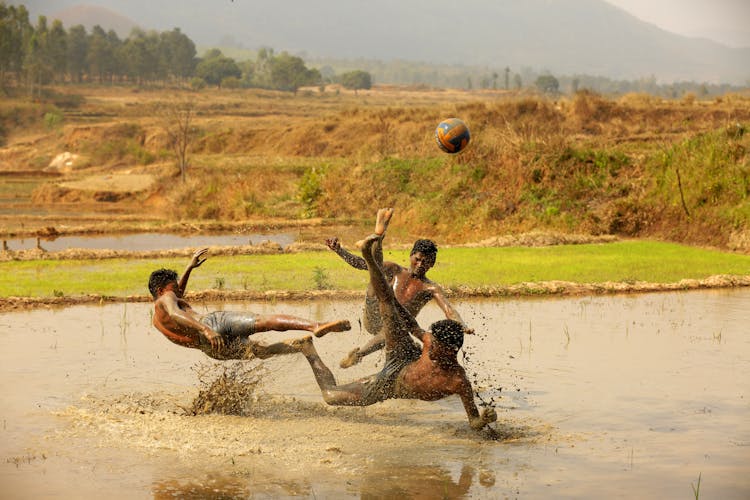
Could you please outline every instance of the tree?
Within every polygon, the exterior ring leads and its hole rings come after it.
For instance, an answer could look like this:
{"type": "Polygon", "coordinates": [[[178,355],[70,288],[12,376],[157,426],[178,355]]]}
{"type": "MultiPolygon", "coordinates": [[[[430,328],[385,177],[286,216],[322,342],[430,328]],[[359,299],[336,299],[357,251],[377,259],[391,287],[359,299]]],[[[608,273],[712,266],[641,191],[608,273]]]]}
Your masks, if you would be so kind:
{"type": "Polygon", "coordinates": [[[520,74],[516,73],[514,76],[513,80],[514,82],[514,86],[516,90],[520,90],[523,86],[522,78],[520,74]]]}
{"type": "Polygon", "coordinates": [[[101,26],[97,25],[93,28],[88,40],[87,65],[88,63],[89,73],[91,77],[95,76],[99,82],[103,81],[108,65],[114,56],[107,38],[107,34],[101,26]]]}
{"type": "Polygon", "coordinates": [[[45,16],[39,16],[37,26],[33,29],[26,45],[23,64],[27,77],[30,95],[40,95],[42,85],[50,81],[52,74],[52,66],[49,42],[49,32],[47,26],[47,20],[45,16]]]}
{"type": "Polygon", "coordinates": [[[54,78],[59,81],[64,81],[67,70],[67,34],[64,29],[62,22],[59,20],[54,20],[51,28],[48,34],[48,47],[47,49],[49,61],[54,78]]]}
{"type": "Polygon", "coordinates": [[[359,89],[370,89],[372,86],[372,78],[370,73],[362,70],[355,70],[344,73],[339,76],[339,80],[342,86],[351,90],[355,90],[355,95],[359,89]]]}
{"type": "Polygon", "coordinates": [[[553,76],[548,74],[549,75],[542,75],[537,78],[535,82],[535,86],[542,92],[550,94],[557,93],[559,88],[559,83],[557,79],[553,76]]]}
{"type": "Polygon", "coordinates": [[[158,53],[159,38],[156,32],[147,33],[139,29],[134,29],[131,34],[125,42],[122,49],[124,61],[127,67],[128,75],[137,82],[141,83],[154,80],[161,71],[159,64],[158,53]]]}
{"type": "Polygon", "coordinates": [[[192,123],[195,111],[193,102],[188,99],[183,102],[167,105],[163,108],[165,116],[164,128],[167,136],[167,142],[174,155],[180,171],[181,178],[183,183],[186,181],[186,173],[188,166],[188,155],[190,146],[195,135],[195,130],[192,123]]]}
{"type": "Polygon", "coordinates": [[[5,81],[9,74],[15,75],[16,81],[20,80],[25,55],[27,48],[27,44],[33,30],[29,22],[28,12],[23,5],[6,7],[4,1],[0,6],[0,85],[5,85],[5,81]]]}
{"type": "Polygon", "coordinates": [[[78,83],[82,81],[84,73],[87,73],[88,66],[86,61],[88,50],[88,39],[84,25],[76,25],[69,29],[68,33],[67,56],[67,69],[73,82],[78,83]]]}
{"type": "Polygon", "coordinates": [[[274,57],[274,52],[272,48],[261,47],[258,51],[255,62],[252,69],[252,77],[247,78],[253,86],[261,88],[271,88],[271,63],[274,57]]]}
{"type": "Polygon", "coordinates": [[[215,49],[208,52],[204,58],[197,65],[195,71],[196,76],[200,77],[209,84],[221,87],[221,82],[226,78],[230,77],[241,78],[242,73],[239,67],[233,59],[225,56],[219,50],[215,49]]]}
{"type": "Polygon", "coordinates": [[[113,82],[116,77],[123,77],[126,73],[126,66],[123,55],[123,47],[124,43],[113,29],[110,29],[107,33],[107,41],[112,58],[106,61],[104,68],[107,75],[113,82]]]}
{"type": "Polygon", "coordinates": [[[169,32],[165,32],[160,35],[160,43],[159,48],[160,64],[165,68],[168,75],[182,81],[194,73],[196,65],[196,49],[194,43],[185,35],[181,32],[178,27],[169,32]]]}
{"type": "Polygon", "coordinates": [[[299,87],[307,85],[318,85],[322,80],[320,73],[317,69],[308,69],[300,57],[290,55],[286,52],[284,52],[271,60],[270,70],[271,82],[274,88],[280,90],[290,91],[296,94],[299,87]]]}

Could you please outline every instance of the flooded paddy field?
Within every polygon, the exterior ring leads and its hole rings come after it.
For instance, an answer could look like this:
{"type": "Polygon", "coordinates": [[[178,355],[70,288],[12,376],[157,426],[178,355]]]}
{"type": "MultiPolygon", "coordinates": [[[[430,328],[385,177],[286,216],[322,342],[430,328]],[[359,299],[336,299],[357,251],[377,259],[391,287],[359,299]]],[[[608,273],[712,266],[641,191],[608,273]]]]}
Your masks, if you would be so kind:
{"type": "Polygon", "coordinates": [[[74,248],[87,249],[141,251],[192,248],[215,246],[237,246],[257,244],[264,241],[270,241],[276,243],[283,248],[295,241],[295,233],[281,233],[218,234],[207,234],[185,235],[166,233],[146,233],[92,236],[62,236],[54,238],[41,238],[31,237],[6,239],[9,250],[26,250],[35,248],[38,242],[46,251],[55,252],[74,248]]]}
{"type": "MultiPolygon", "coordinates": [[[[466,338],[464,364],[482,400],[497,407],[499,440],[470,431],[458,397],[437,402],[389,401],[365,408],[331,408],[323,403],[307,362],[298,354],[242,365],[257,376],[240,414],[193,414],[190,410],[206,380],[237,364],[215,362],[198,351],[174,346],[152,327],[150,304],[120,304],[0,313],[0,419],[0,483],[6,498],[78,498],[106,495],[111,498],[286,498],[460,497],[473,498],[692,498],[698,484],[701,498],[749,498],[750,487],[750,289],[735,289],[612,296],[457,301],[455,306],[478,335],[466,338]]],[[[384,360],[380,353],[347,370],[338,367],[339,359],[369,337],[358,324],[362,305],[357,301],[196,304],[197,308],[277,312],[319,319],[351,318],[354,330],[315,340],[322,357],[343,382],[377,371],[384,360]]],[[[440,310],[430,304],[418,319],[424,326],[440,318],[440,310]]],[[[297,336],[291,332],[259,334],[258,339],[269,341],[297,336]]]]}

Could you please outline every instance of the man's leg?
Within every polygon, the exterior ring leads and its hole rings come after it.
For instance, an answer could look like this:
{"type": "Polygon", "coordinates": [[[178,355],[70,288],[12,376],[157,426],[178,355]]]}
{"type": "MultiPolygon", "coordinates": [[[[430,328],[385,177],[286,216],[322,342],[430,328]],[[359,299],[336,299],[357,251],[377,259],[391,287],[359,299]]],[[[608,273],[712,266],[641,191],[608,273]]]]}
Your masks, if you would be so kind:
{"type": "Polygon", "coordinates": [[[261,353],[265,358],[280,354],[287,354],[291,352],[298,352],[304,355],[309,363],[320,389],[325,402],[330,405],[351,406],[371,405],[362,400],[365,379],[344,385],[337,385],[335,378],[329,368],[325,365],[317,352],[311,336],[301,338],[261,347],[261,353]]]}
{"type": "Polygon", "coordinates": [[[371,251],[372,247],[381,236],[372,233],[365,241],[362,250],[363,257],[367,263],[370,276],[370,284],[380,304],[380,311],[383,324],[381,332],[384,336],[385,348],[390,351],[401,342],[407,341],[412,342],[408,334],[419,327],[415,319],[396,299],[394,291],[388,282],[379,264],[375,261],[371,251]]]}
{"type": "Polygon", "coordinates": [[[340,368],[348,368],[357,364],[366,356],[382,349],[385,345],[385,337],[381,332],[371,337],[371,338],[366,344],[351,351],[348,354],[340,363],[340,368]]]}
{"type": "Polygon", "coordinates": [[[299,344],[300,340],[298,339],[293,339],[291,340],[286,340],[270,344],[248,340],[246,346],[244,354],[244,359],[251,359],[256,358],[265,360],[271,357],[279,355],[292,354],[300,352],[299,344]]]}
{"type": "MultiPolygon", "coordinates": [[[[359,363],[363,357],[382,349],[385,345],[385,337],[379,332],[379,328],[373,332],[369,327],[368,331],[375,336],[364,345],[356,348],[350,351],[345,358],[340,361],[340,368],[348,368],[359,363]]],[[[382,241],[393,214],[393,208],[380,208],[377,213],[374,233],[380,237],[372,244],[370,253],[374,262],[382,269],[383,262],[382,241]]],[[[364,314],[365,316],[365,326],[367,327],[372,323],[382,326],[382,321],[380,317],[379,305],[374,305],[377,309],[373,311],[367,309],[373,306],[366,301],[364,314]],[[368,315],[375,315],[378,319],[370,319],[368,322],[368,315]]],[[[365,244],[366,240],[362,240],[356,245],[362,248],[365,244]]],[[[369,286],[368,295],[373,290],[372,285],[369,286]]]]}
{"type": "Polygon", "coordinates": [[[300,330],[312,332],[316,337],[321,337],[331,332],[341,332],[350,330],[351,326],[349,320],[340,320],[324,323],[317,322],[294,316],[278,314],[276,315],[260,315],[255,317],[255,333],[270,331],[279,331],[300,330]]]}

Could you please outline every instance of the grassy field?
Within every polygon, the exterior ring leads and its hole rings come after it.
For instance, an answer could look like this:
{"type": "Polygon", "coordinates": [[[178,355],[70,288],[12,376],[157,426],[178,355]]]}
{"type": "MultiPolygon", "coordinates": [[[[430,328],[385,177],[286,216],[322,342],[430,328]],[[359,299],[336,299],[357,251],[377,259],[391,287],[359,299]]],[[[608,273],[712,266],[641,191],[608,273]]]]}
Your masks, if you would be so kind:
{"type": "MultiPolygon", "coordinates": [[[[627,282],[674,283],[684,279],[701,279],[720,274],[750,276],[750,256],[668,243],[649,241],[623,241],[618,243],[569,245],[530,248],[524,247],[482,248],[447,247],[440,249],[437,265],[429,272],[430,278],[447,288],[463,288],[478,289],[557,280],[580,283],[627,282]]],[[[193,273],[188,291],[198,291],[207,289],[268,291],[277,290],[301,292],[317,290],[364,291],[367,284],[367,273],[354,270],[331,252],[304,252],[288,254],[230,257],[214,256],[193,273]]],[[[67,261],[59,260],[11,261],[0,264],[0,297],[67,297],[91,294],[120,297],[148,295],[147,282],[150,271],[163,267],[172,268],[181,273],[187,263],[187,259],[144,260],[122,259],[67,261]]],[[[385,259],[404,264],[408,263],[408,251],[385,251],[385,259]]]]}

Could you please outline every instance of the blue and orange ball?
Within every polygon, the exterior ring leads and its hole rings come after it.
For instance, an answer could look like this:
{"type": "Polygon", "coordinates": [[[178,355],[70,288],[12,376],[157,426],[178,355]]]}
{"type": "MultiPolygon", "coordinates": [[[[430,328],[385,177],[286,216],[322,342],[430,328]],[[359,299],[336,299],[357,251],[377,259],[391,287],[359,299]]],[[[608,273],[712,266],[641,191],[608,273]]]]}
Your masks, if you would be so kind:
{"type": "Polygon", "coordinates": [[[455,154],[466,148],[470,141],[470,132],[466,124],[461,120],[457,118],[450,118],[441,122],[438,126],[435,132],[435,139],[439,148],[446,153],[455,154]]]}

